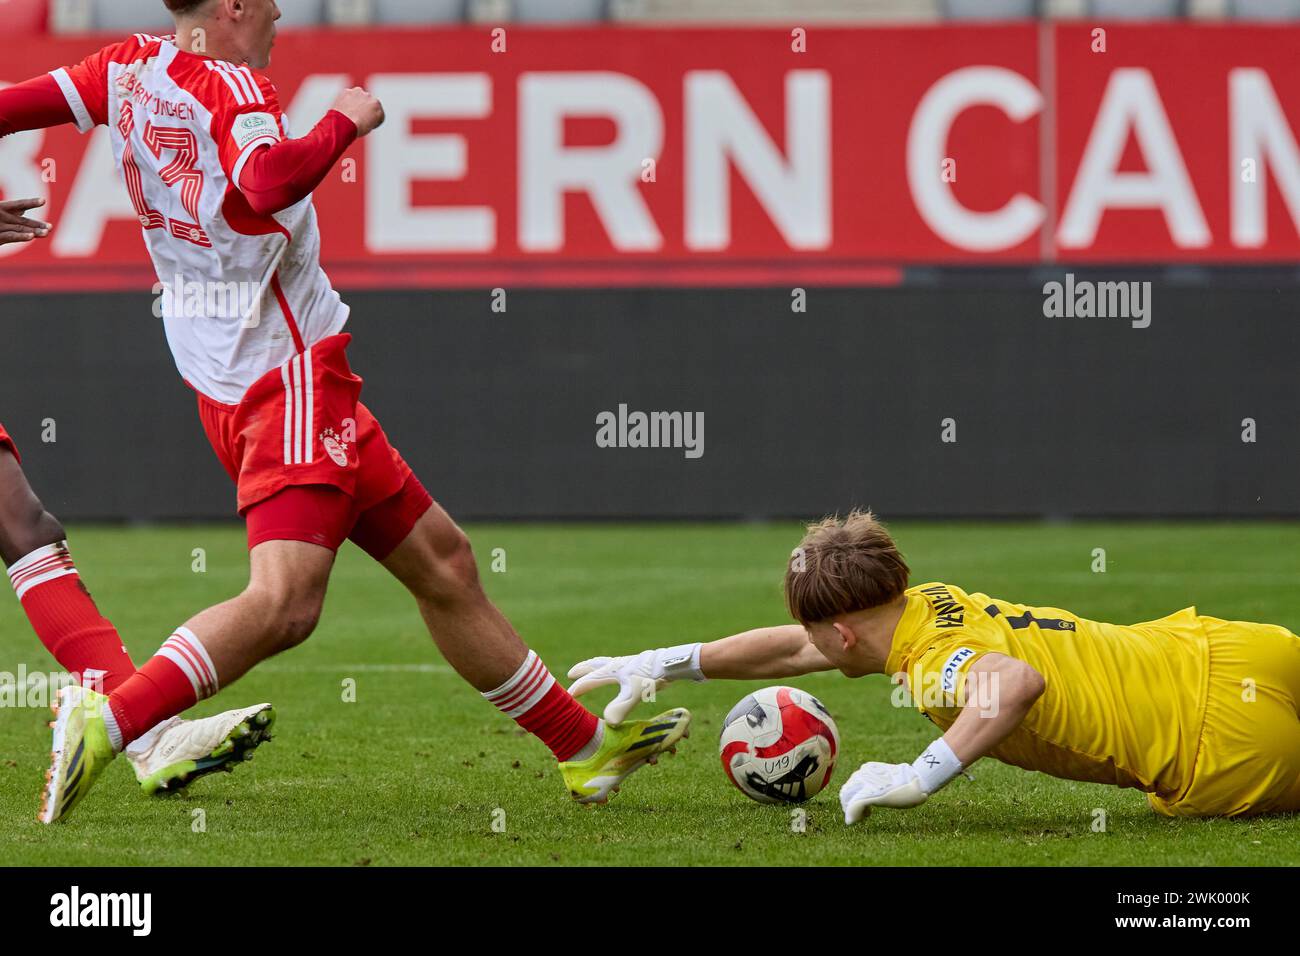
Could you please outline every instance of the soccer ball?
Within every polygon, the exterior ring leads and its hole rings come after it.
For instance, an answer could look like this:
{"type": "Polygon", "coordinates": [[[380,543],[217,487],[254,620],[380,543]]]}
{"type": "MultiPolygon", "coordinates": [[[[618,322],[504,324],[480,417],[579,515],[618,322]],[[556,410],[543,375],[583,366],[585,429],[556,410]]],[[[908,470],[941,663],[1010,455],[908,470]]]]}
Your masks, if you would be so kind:
{"type": "Polygon", "coordinates": [[[839,747],[838,730],[828,711],[816,698],[793,687],[772,685],[743,698],[725,718],[720,740],[720,753],[722,765],[729,779],[745,795],[761,803],[800,803],[819,793],[830,780],[839,747]]]}

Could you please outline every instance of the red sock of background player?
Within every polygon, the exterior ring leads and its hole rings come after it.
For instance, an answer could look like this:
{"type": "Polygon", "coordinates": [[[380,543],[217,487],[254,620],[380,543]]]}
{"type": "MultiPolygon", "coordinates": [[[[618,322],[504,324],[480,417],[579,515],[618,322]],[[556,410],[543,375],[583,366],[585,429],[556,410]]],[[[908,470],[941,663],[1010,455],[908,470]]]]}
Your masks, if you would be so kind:
{"type": "Polygon", "coordinates": [[[114,626],[99,611],[81,579],[64,541],[36,550],[17,561],[7,571],[21,604],[39,638],[65,671],[79,675],[81,684],[109,694],[135,672],[135,667],[114,626]]]}
{"type": "Polygon", "coordinates": [[[525,660],[513,676],[499,687],[482,695],[547,745],[560,762],[591,757],[601,742],[602,722],[574,699],[565,688],[558,684],[535,652],[530,650],[525,660]]]}

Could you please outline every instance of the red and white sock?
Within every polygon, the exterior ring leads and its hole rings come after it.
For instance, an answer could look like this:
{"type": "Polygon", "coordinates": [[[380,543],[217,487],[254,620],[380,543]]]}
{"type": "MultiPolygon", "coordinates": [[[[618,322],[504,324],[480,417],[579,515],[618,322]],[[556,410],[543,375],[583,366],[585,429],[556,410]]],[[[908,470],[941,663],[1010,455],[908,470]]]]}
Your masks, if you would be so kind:
{"type": "Polygon", "coordinates": [[[161,647],[158,652],[112,694],[104,710],[105,722],[115,749],[120,750],[164,719],[176,715],[217,692],[218,684],[215,666],[199,639],[188,628],[180,627],[161,647]]]}
{"type": "Polygon", "coordinates": [[[24,611],[42,643],[68,673],[77,675],[81,684],[104,693],[111,693],[135,672],[135,667],[114,626],[99,611],[79,575],[65,542],[59,542],[38,549],[18,560],[8,570],[9,577],[24,611]]]}
{"type": "Polygon", "coordinates": [[[524,662],[510,679],[495,689],[483,694],[485,698],[548,746],[559,761],[568,761],[588,749],[587,745],[596,740],[601,725],[599,719],[588,711],[557,682],[535,652],[530,650],[524,662]]]}

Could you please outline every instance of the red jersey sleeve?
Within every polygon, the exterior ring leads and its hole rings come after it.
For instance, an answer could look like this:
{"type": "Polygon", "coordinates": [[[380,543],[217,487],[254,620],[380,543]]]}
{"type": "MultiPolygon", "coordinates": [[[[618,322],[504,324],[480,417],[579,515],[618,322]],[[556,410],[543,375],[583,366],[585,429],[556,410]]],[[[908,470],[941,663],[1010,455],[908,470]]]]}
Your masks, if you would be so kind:
{"type": "Polygon", "coordinates": [[[43,75],[0,90],[0,138],[21,131],[40,129],[75,121],[70,109],[56,81],[50,75],[43,75]]]}
{"type": "Polygon", "coordinates": [[[72,67],[56,69],[50,74],[59,86],[71,110],[78,130],[84,133],[96,126],[107,124],[109,64],[130,62],[131,58],[140,48],[140,38],[133,39],[107,46],[72,67]]]}
{"type": "Polygon", "coordinates": [[[308,135],[300,139],[287,139],[278,144],[254,147],[244,165],[237,185],[252,209],[261,216],[281,211],[301,201],[313,192],[346,149],[355,141],[358,131],[354,122],[336,110],[331,110],[308,135]]]}
{"type": "Polygon", "coordinates": [[[216,72],[231,95],[222,98],[221,105],[213,114],[211,134],[216,144],[221,164],[231,183],[238,184],[244,165],[258,148],[279,143],[286,137],[285,120],[274,85],[266,77],[254,74],[250,69],[210,60],[208,68],[216,72]]]}

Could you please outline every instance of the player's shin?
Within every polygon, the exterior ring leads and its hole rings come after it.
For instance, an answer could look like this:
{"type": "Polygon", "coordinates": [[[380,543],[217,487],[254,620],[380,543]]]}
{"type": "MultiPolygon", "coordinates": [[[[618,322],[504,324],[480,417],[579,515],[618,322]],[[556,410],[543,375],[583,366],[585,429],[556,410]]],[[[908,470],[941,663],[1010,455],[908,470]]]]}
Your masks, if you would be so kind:
{"type": "Polygon", "coordinates": [[[112,693],[136,671],[115,627],[99,611],[81,579],[65,542],[60,541],[35,550],[15,562],[8,570],[9,577],[25,613],[42,643],[65,671],[78,675],[83,685],[107,694],[112,693]]]}
{"type": "Polygon", "coordinates": [[[554,678],[536,653],[530,650],[516,672],[500,686],[483,694],[485,698],[548,746],[560,762],[581,758],[599,746],[600,721],[573,698],[554,678]]]}

